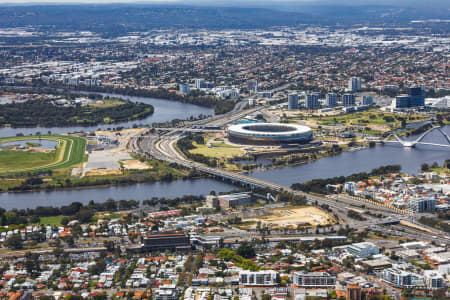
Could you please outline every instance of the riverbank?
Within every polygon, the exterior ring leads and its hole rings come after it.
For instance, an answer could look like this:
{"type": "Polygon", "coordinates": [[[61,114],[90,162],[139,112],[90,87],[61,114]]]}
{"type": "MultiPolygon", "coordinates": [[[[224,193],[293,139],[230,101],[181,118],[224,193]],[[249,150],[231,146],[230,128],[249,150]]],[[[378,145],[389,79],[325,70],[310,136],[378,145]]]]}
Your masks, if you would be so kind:
{"type": "Polygon", "coordinates": [[[139,184],[140,183],[169,182],[182,179],[198,177],[197,175],[185,169],[175,168],[164,162],[144,160],[148,164],[149,168],[144,170],[121,170],[119,174],[96,176],[75,177],[71,175],[70,169],[65,169],[46,173],[40,176],[34,175],[25,176],[23,175],[5,175],[0,178],[0,192],[22,192],[51,191],[99,188],[104,187],[139,184]]]}
{"type": "MultiPolygon", "coordinates": [[[[400,164],[403,172],[410,174],[417,174],[424,162],[431,165],[435,162],[439,163],[448,159],[450,153],[448,148],[429,145],[418,145],[414,148],[406,148],[398,144],[387,144],[367,148],[357,151],[345,151],[338,155],[326,157],[303,164],[294,166],[289,166],[262,171],[258,170],[249,172],[248,175],[255,178],[271,182],[288,186],[295,183],[304,183],[310,180],[321,178],[326,178],[338,176],[347,176],[352,174],[371,170],[382,165],[387,165],[400,164]]],[[[438,132],[431,132],[427,137],[427,141],[439,143],[445,138],[438,132]]],[[[450,130],[450,126],[446,126],[442,129],[447,132],[450,130]]],[[[411,136],[407,139],[417,139],[417,136],[411,136]]]]}
{"type": "MultiPolygon", "coordinates": [[[[82,85],[76,86],[49,84],[42,81],[37,81],[30,85],[24,87],[32,89],[38,89],[38,93],[46,90],[44,89],[56,89],[77,91],[84,92],[116,94],[128,97],[128,96],[141,97],[155,98],[196,105],[213,109],[215,114],[223,114],[232,110],[236,104],[236,100],[225,99],[221,99],[214,97],[204,95],[194,91],[187,95],[181,95],[175,92],[161,88],[145,89],[125,88],[121,88],[105,86],[88,86],[82,85]]],[[[13,86],[5,86],[8,87],[15,87],[13,86]]]]}
{"type": "MultiPolygon", "coordinates": [[[[93,126],[83,126],[79,125],[67,127],[26,127],[16,128],[6,127],[0,128],[0,137],[6,137],[20,135],[32,135],[45,133],[49,132],[54,133],[60,133],[87,132],[101,130],[110,130],[114,128],[123,128],[146,127],[154,125],[171,123],[174,120],[186,120],[202,118],[213,114],[213,110],[209,108],[203,107],[196,105],[160,99],[152,98],[135,97],[131,96],[127,97],[115,94],[100,94],[105,98],[119,98],[130,101],[151,105],[154,109],[155,113],[149,115],[143,119],[118,123],[93,126]]],[[[88,96],[89,94],[85,92],[84,96],[88,96]]],[[[83,92],[78,93],[83,94],[83,92]]]]}
{"type": "Polygon", "coordinates": [[[79,202],[87,205],[91,200],[101,203],[108,201],[109,199],[122,200],[132,200],[141,201],[150,200],[154,197],[163,198],[174,198],[195,193],[197,195],[207,195],[212,191],[218,193],[236,190],[236,186],[209,178],[202,178],[200,179],[176,180],[168,182],[140,183],[128,185],[124,185],[77,189],[69,189],[46,191],[37,191],[14,193],[0,193],[0,207],[6,209],[19,209],[34,208],[38,206],[59,206],[68,205],[74,202],[79,202]]]}
{"type": "Polygon", "coordinates": [[[86,98],[72,99],[73,97],[63,95],[43,94],[41,98],[37,99],[31,98],[24,102],[17,102],[2,104],[0,112],[0,127],[10,127],[14,128],[33,127],[45,127],[94,126],[108,124],[113,124],[144,119],[154,113],[154,107],[148,104],[142,103],[135,103],[130,101],[118,99],[105,99],[100,96],[93,99],[86,98]]]}

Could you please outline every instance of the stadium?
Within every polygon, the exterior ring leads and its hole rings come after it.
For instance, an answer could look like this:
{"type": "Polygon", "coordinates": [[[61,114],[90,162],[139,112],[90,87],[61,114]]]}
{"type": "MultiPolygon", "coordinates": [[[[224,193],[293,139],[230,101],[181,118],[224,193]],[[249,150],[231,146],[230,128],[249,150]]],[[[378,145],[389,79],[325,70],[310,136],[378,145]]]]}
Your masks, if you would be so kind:
{"type": "Polygon", "coordinates": [[[270,144],[303,143],[309,142],[312,138],[312,132],[310,128],[306,126],[276,123],[254,123],[250,124],[239,124],[228,127],[227,132],[229,136],[229,141],[244,144],[270,144]]]}

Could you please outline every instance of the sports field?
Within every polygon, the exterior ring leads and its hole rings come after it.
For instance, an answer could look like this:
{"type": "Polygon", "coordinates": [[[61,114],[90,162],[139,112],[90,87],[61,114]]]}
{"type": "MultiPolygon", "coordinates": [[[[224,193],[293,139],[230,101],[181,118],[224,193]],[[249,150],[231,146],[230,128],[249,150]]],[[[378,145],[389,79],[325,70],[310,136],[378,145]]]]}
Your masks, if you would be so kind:
{"type": "Polygon", "coordinates": [[[215,142],[217,143],[212,143],[208,146],[207,144],[201,145],[194,142],[193,144],[196,148],[189,151],[190,153],[197,154],[201,154],[208,157],[212,157],[220,159],[223,158],[231,158],[231,157],[243,155],[245,153],[238,147],[234,146],[223,143],[215,142]]]}
{"type": "MultiPolygon", "coordinates": [[[[81,163],[84,157],[86,143],[85,139],[79,137],[58,135],[43,135],[39,137],[42,140],[58,141],[58,145],[55,150],[48,152],[31,151],[11,150],[0,150],[0,174],[8,174],[26,172],[33,172],[37,171],[42,172],[54,169],[66,168],[81,163]]],[[[24,141],[37,138],[34,136],[32,137],[16,137],[0,138],[0,144],[2,143],[18,141],[24,141]]]]}

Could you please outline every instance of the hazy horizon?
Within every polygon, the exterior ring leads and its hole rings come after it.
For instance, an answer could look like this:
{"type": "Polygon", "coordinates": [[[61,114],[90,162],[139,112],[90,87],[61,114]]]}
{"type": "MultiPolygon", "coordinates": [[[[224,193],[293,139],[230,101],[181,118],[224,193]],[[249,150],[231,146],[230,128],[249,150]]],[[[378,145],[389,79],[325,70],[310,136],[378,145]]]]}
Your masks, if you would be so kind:
{"type": "Polygon", "coordinates": [[[183,0],[146,0],[142,1],[136,0],[76,0],[72,1],[60,0],[7,0],[2,3],[0,1],[0,5],[11,5],[18,4],[22,5],[27,4],[69,4],[153,4],[168,4],[189,5],[212,6],[245,7],[292,7],[304,5],[348,5],[352,6],[365,5],[382,5],[397,6],[416,7],[425,6],[429,8],[434,5],[439,6],[443,5],[445,7],[450,11],[450,7],[447,0],[430,0],[425,3],[419,0],[398,0],[394,2],[390,0],[360,0],[356,1],[348,0],[298,0],[294,1],[284,0],[266,0],[262,1],[254,0],[247,0],[243,1],[235,0],[222,1],[199,0],[191,0],[187,1],[183,0]]]}

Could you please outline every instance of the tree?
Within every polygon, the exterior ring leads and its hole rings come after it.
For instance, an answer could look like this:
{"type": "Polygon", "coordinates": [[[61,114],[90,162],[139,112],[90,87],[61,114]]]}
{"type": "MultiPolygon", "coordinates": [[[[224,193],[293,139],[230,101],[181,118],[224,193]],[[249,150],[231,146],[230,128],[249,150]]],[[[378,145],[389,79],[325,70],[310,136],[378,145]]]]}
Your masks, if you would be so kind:
{"type": "Polygon", "coordinates": [[[245,258],[254,258],[256,255],[255,249],[250,245],[246,243],[243,243],[237,250],[237,254],[245,258]]]}
{"type": "Polygon", "coordinates": [[[25,255],[26,260],[25,261],[25,267],[28,273],[33,275],[34,274],[40,271],[39,254],[35,253],[27,252],[25,255]]]}
{"type": "Polygon", "coordinates": [[[421,171],[425,172],[429,171],[429,165],[427,163],[423,163],[421,166],[421,171]]]}
{"type": "Polygon", "coordinates": [[[23,242],[21,237],[20,234],[17,234],[13,235],[5,241],[5,246],[11,249],[17,250],[18,249],[22,249],[23,245],[23,242]]]}
{"type": "Polygon", "coordinates": [[[88,272],[93,275],[98,275],[103,272],[106,268],[106,263],[102,260],[98,261],[97,261],[95,265],[93,265],[88,268],[88,272]]]}
{"type": "Polygon", "coordinates": [[[108,252],[113,252],[114,250],[114,243],[113,241],[109,241],[105,240],[104,242],[103,240],[103,244],[105,248],[106,248],[108,252]]]}

